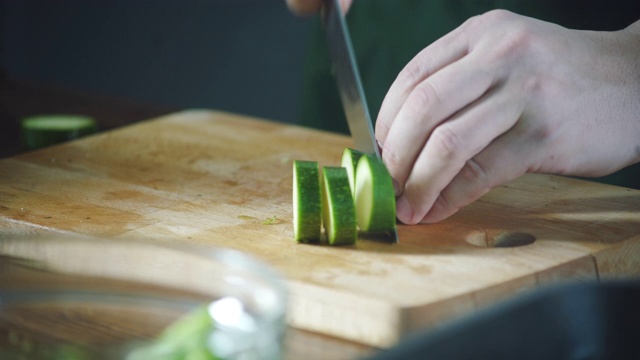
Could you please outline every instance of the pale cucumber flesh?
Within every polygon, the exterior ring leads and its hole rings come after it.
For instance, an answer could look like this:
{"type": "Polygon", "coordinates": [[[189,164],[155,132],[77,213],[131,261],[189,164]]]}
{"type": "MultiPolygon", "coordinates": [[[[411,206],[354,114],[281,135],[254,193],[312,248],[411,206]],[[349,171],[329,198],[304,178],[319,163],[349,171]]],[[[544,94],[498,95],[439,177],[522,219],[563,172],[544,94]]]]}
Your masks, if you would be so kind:
{"type": "Polygon", "coordinates": [[[87,116],[75,115],[43,115],[39,116],[35,116],[27,118],[22,121],[23,128],[56,131],[64,131],[75,130],[85,128],[95,128],[95,122],[93,118],[87,116]]]}
{"type": "Polygon", "coordinates": [[[355,203],[358,226],[362,232],[383,232],[394,231],[396,227],[396,211],[395,194],[391,177],[382,161],[369,155],[365,155],[360,158],[357,166],[355,180],[355,203]]]}
{"type": "Polygon", "coordinates": [[[364,153],[360,151],[353,149],[349,148],[345,148],[342,157],[341,162],[341,166],[345,168],[347,172],[349,179],[350,186],[352,194],[355,196],[355,174],[358,162],[360,158],[364,153]]]}

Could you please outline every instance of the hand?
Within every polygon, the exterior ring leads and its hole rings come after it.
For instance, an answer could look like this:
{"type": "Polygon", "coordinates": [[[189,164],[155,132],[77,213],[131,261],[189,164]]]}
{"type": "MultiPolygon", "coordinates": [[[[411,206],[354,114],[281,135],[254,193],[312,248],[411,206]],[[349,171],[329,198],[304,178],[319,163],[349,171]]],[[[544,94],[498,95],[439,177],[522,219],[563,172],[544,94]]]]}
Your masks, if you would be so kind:
{"type": "MultiPolygon", "coordinates": [[[[311,15],[317,13],[320,9],[324,0],[286,0],[287,5],[292,12],[299,15],[311,15]]],[[[347,13],[350,7],[353,0],[340,0],[341,9],[343,10],[343,14],[347,13]]]]}
{"type": "Polygon", "coordinates": [[[437,222],[446,218],[494,188],[529,172],[601,177],[640,160],[640,61],[640,21],[623,30],[615,32],[576,31],[504,11],[497,10],[473,18],[420,52],[400,73],[385,97],[376,124],[376,138],[381,145],[383,158],[397,186],[397,214],[400,221],[408,224],[437,222]]]}

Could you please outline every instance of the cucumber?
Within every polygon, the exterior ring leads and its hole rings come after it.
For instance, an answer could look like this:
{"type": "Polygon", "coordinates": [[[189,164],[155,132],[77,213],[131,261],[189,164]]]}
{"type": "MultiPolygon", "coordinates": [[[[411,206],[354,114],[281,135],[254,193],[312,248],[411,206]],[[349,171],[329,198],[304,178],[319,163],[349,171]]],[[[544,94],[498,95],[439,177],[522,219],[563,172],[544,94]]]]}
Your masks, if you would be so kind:
{"type": "Polygon", "coordinates": [[[355,174],[358,161],[364,153],[360,151],[353,149],[349,148],[345,148],[342,155],[341,166],[345,168],[347,172],[349,179],[352,194],[355,198],[355,174]]]}
{"type": "Polygon", "coordinates": [[[308,243],[320,240],[322,223],[321,214],[321,201],[318,163],[313,161],[306,161],[294,160],[293,165],[293,214],[294,238],[296,242],[308,243]]]}
{"type": "Polygon", "coordinates": [[[357,237],[357,228],[355,206],[349,183],[348,173],[346,169],[342,167],[335,167],[325,166],[323,169],[322,183],[323,213],[323,223],[327,240],[330,245],[350,245],[355,244],[357,237]]]}
{"type": "Polygon", "coordinates": [[[355,205],[358,225],[361,231],[373,233],[395,231],[396,227],[396,211],[395,194],[391,177],[384,163],[378,159],[370,155],[365,154],[359,159],[355,175],[355,205]]]}
{"type": "Polygon", "coordinates": [[[214,353],[215,349],[211,349],[211,345],[209,340],[214,330],[215,325],[207,307],[203,305],[193,310],[177,320],[164,330],[160,336],[153,342],[145,346],[140,347],[127,354],[126,360],[146,360],[150,359],[163,360],[220,360],[214,353]]]}
{"type": "Polygon", "coordinates": [[[78,138],[87,135],[95,133],[97,129],[95,120],[91,117],[78,115],[40,115],[24,118],[22,122],[23,141],[27,149],[32,150],[60,143],[78,138]]]}

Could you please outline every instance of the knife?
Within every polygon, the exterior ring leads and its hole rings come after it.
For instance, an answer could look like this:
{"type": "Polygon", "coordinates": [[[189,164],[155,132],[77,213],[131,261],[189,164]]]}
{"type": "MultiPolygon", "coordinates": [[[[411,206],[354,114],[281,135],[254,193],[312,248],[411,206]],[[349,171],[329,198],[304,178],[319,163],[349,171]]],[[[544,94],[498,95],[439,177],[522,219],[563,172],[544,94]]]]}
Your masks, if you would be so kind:
{"type": "MultiPolygon", "coordinates": [[[[353,139],[355,149],[375,156],[381,160],[381,156],[374,133],[373,127],[357,65],[347,25],[338,0],[325,0],[321,12],[321,18],[325,31],[325,35],[340,96],[351,135],[353,139]]],[[[378,235],[382,238],[398,242],[397,230],[378,235]]]]}
{"type": "Polygon", "coordinates": [[[347,120],[350,132],[354,142],[354,148],[365,153],[374,155],[380,159],[381,157],[375,138],[371,119],[368,109],[363,88],[358,69],[347,25],[338,0],[325,0],[321,15],[333,68],[341,100],[347,120]]]}

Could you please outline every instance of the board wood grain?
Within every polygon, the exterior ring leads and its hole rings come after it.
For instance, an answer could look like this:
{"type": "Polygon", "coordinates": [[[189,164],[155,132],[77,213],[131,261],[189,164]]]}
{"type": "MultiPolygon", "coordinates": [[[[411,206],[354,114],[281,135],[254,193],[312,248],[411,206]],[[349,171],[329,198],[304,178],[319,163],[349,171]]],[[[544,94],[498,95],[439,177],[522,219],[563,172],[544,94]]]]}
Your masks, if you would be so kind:
{"type": "Polygon", "coordinates": [[[292,231],[292,160],[297,159],[318,161],[321,165],[339,165],[342,150],[352,143],[346,136],[222,112],[196,110],[181,112],[46,149],[0,160],[0,238],[17,235],[74,234],[127,239],[142,238],[166,243],[183,242],[232,248],[254,255],[279,270],[288,280],[291,293],[289,321],[292,326],[381,347],[389,346],[408,333],[426,326],[435,326],[540,285],[571,280],[591,280],[640,276],[640,191],[551,175],[528,175],[496,189],[447,220],[434,225],[398,226],[400,244],[390,244],[361,238],[355,246],[333,247],[323,244],[310,245],[294,243],[292,231]],[[498,244],[510,245],[531,241],[523,246],[494,247],[498,244]]]}

